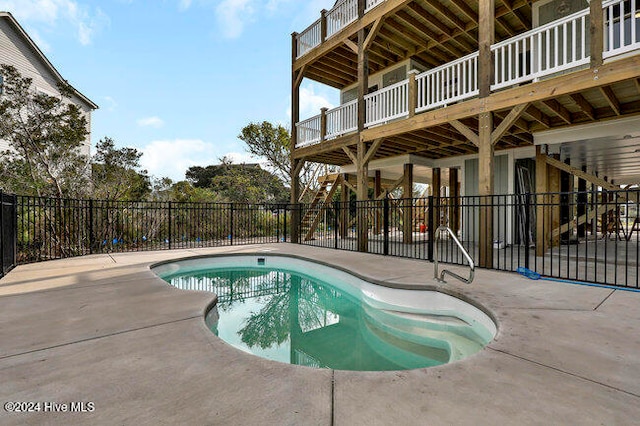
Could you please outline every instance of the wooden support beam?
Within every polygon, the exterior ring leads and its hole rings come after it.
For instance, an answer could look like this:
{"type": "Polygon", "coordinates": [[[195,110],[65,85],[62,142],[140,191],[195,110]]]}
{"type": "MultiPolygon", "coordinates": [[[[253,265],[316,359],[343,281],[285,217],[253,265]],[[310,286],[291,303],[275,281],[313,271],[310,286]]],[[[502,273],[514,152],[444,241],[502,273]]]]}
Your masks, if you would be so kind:
{"type": "Polygon", "coordinates": [[[346,146],[342,147],[342,149],[347,155],[354,165],[357,165],[358,161],[357,155],[349,148],[349,147],[346,146]]]}
{"type": "Polygon", "coordinates": [[[522,104],[513,108],[510,112],[505,118],[496,128],[491,135],[491,142],[494,146],[514,124],[519,118],[524,111],[528,108],[529,104],[522,104]]]}
{"type": "Polygon", "coordinates": [[[611,108],[617,116],[621,116],[621,108],[620,103],[610,86],[603,86],[599,88],[601,93],[611,108]]]}
{"type": "Polygon", "coordinates": [[[349,39],[347,37],[344,41],[344,44],[348,47],[355,53],[357,54],[358,52],[358,45],[349,39]]]}
{"type": "Polygon", "coordinates": [[[458,169],[454,168],[449,168],[449,193],[450,201],[449,210],[449,227],[457,234],[459,229],[460,221],[460,187],[458,181],[458,169]]]}
{"type": "Polygon", "coordinates": [[[603,64],[604,30],[604,22],[603,15],[602,0],[590,0],[590,25],[589,29],[590,35],[590,65],[594,72],[603,64]]]}
{"type": "Polygon", "coordinates": [[[558,169],[568,173],[593,184],[601,187],[606,190],[611,191],[619,191],[620,187],[612,184],[605,180],[594,175],[584,172],[580,169],[573,167],[558,160],[548,156],[544,156],[543,158],[546,163],[558,169]]]}
{"type": "Polygon", "coordinates": [[[364,48],[367,49],[369,48],[374,39],[377,35],[384,22],[384,17],[379,17],[374,23],[367,36],[364,43],[364,48]]]}
{"type": "Polygon", "coordinates": [[[596,120],[597,116],[595,111],[593,107],[586,99],[582,94],[578,93],[570,95],[571,98],[586,116],[591,120],[596,120]]]}
{"type": "Polygon", "coordinates": [[[478,175],[480,202],[482,205],[479,212],[480,220],[479,251],[480,253],[479,266],[493,268],[493,215],[492,196],[494,193],[494,147],[491,136],[493,131],[493,113],[481,113],[479,116],[479,160],[478,175]]]}
{"type": "Polygon", "coordinates": [[[477,146],[479,146],[479,138],[477,134],[472,130],[464,124],[457,120],[453,120],[449,123],[452,126],[472,143],[477,146]]]}
{"type": "Polygon", "coordinates": [[[536,146],[536,180],[535,178],[537,196],[536,205],[536,256],[544,256],[546,248],[550,246],[550,228],[545,215],[545,204],[547,204],[547,196],[545,195],[548,191],[547,174],[546,145],[544,151],[541,146],[536,146]]]}
{"type": "Polygon", "coordinates": [[[542,102],[545,105],[555,114],[568,124],[572,124],[571,113],[555,99],[549,99],[542,102]]]}
{"type": "MultiPolygon", "coordinates": [[[[495,0],[479,0],[479,25],[478,29],[479,37],[478,81],[480,98],[485,98],[489,96],[491,91],[490,89],[493,79],[493,64],[491,48],[495,38],[495,0]]],[[[459,0],[453,0],[455,5],[460,9],[459,0]]]]}
{"type": "Polygon", "coordinates": [[[368,164],[372,159],[382,144],[384,139],[380,138],[375,140],[374,140],[373,144],[370,146],[365,155],[363,161],[368,164]]]}

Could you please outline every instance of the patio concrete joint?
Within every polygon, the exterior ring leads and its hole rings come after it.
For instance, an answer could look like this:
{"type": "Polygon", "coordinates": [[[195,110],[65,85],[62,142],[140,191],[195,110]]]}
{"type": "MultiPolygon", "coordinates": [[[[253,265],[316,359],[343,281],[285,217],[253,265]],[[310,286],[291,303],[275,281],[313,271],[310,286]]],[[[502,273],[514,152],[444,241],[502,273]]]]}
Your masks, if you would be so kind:
{"type": "Polygon", "coordinates": [[[572,373],[559,368],[555,367],[524,357],[502,350],[492,347],[490,343],[486,348],[493,351],[534,364],[538,366],[550,369],[560,373],[565,374],[574,378],[584,380],[594,384],[602,386],[612,390],[626,394],[633,397],[640,398],[640,395],[617,387],[609,385],[593,379],[583,376],[572,373]]]}

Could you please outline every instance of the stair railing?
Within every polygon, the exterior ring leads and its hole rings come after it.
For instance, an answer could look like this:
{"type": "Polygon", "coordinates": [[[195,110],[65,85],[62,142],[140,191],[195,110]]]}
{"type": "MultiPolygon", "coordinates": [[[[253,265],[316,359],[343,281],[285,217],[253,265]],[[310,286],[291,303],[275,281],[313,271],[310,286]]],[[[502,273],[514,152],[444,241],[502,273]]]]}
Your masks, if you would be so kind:
{"type": "Polygon", "coordinates": [[[474,278],[475,265],[473,260],[466,249],[463,246],[453,231],[448,227],[443,225],[437,228],[434,235],[434,279],[440,282],[447,283],[444,279],[445,274],[452,276],[465,283],[470,284],[474,278]],[[451,271],[444,269],[438,275],[439,265],[438,245],[437,243],[440,238],[441,234],[445,232],[449,234],[465,257],[468,263],[470,270],[469,278],[465,278],[451,271]]]}

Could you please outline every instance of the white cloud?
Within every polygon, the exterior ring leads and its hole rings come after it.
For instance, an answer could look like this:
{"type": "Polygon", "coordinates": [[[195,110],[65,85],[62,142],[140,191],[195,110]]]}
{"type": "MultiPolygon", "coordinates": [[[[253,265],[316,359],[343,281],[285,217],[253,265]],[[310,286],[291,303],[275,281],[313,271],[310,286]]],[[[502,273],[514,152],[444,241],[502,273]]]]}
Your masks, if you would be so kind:
{"type": "Polygon", "coordinates": [[[241,164],[245,163],[247,164],[262,163],[263,159],[257,159],[247,153],[229,152],[223,156],[229,159],[235,164],[241,164]]]}
{"type": "Polygon", "coordinates": [[[183,11],[189,9],[192,3],[192,0],[179,0],[179,6],[178,4],[179,10],[183,11]]]}
{"type": "Polygon", "coordinates": [[[203,166],[218,163],[218,159],[215,153],[215,145],[198,139],[176,139],[174,140],[160,140],[151,142],[142,149],[143,155],[141,159],[141,165],[145,169],[152,175],[158,177],[168,177],[176,181],[184,180],[186,171],[189,167],[198,165],[203,166]]]}
{"type": "Polygon", "coordinates": [[[244,30],[245,25],[251,22],[254,18],[255,10],[252,0],[224,0],[216,7],[216,13],[218,22],[222,30],[223,36],[227,38],[238,38],[244,30]]]}
{"type": "MultiPolygon", "coordinates": [[[[59,25],[73,28],[81,45],[90,45],[95,34],[110,24],[109,18],[98,8],[92,11],[89,7],[80,4],[75,0],[0,0],[0,10],[10,11],[22,24],[26,22],[44,24],[54,27],[59,25]]],[[[39,46],[47,45],[41,38],[39,46]]]]}
{"type": "Polygon", "coordinates": [[[143,127],[150,127],[159,128],[163,126],[164,125],[164,121],[160,118],[156,116],[142,118],[138,120],[137,121],[138,126],[143,127]]]}

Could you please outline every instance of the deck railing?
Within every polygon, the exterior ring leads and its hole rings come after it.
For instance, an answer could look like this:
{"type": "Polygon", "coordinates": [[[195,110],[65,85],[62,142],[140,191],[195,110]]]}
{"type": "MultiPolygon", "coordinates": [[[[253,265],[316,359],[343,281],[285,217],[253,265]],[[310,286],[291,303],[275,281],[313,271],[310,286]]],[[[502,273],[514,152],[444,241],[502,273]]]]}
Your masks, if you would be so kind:
{"type": "Polygon", "coordinates": [[[603,57],[606,58],[631,51],[640,48],[640,0],[615,0],[604,2],[603,9],[605,26],[604,31],[604,48],[603,57]]]}
{"type": "Polygon", "coordinates": [[[367,127],[379,124],[408,115],[408,80],[405,80],[365,96],[366,114],[366,119],[365,124],[367,127]]]}
{"type": "Polygon", "coordinates": [[[416,112],[419,112],[442,106],[478,95],[477,71],[478,67],[478,51],[472,54],[455,61],[433,69],[420,74],[416,77],[417,89],[417,99],[416,112]]]}
{"type": "Polygon", "coordinates": [[[590,9],[586,9],[559,20],[555,21],[499,43],[493,45],[491,49],[494,54],[494,84],[490,87],[493,90],[536,79],[583,65],[588,63],[590,59],[588,38],[589,28],[588,18],[590,9]]]}
{"type": "Polygon", "coordinates": [[[321,44],[321,19],[319,19],[301,33],[296,36],[296,48],[297,58],[299,58],[307,53],[314,48],[321,44]]]}
{"type": "Polygon", "coordinates": [[[366,3],[365,13],[369,11],[378,5],[384,2],[386,0],[367,0],[366,3]]]}
{"type": "Polygon", "coordinates": [[[302,147],[315,144],[321,142],[321,115],[317,115],[315,116],[300,122],[296,124],[297,132],[297,140],[296,147],[302,147]]]}
{"type": "MultiPolygon", "coordinates": [[[[491,46],[494,64],[494,80],[490,90],[496,90],[546,77],[587,65],[590,61],[589,8],[578,12],[491,46]]],[[[416,75],[416,92],[415,114],[478,96],[478,51],[462,58],[416,75]]],[[[604,39],[603,58],[608,58],[640,49],[640,0],[609,0],[603,4],[604,20],[604,39]]],[[[321,142],[321,129],[327,140],[357,130],[357,104],[353,101],[327,112],[326,127],[322,129],[321,115],[299,123],[297,147],[321,142]]],[[[365,96],[366,114],[365,127],[370,127],[409,115],[409,79],[403,81],[365,96]]],[[[345,0],[334,7],[329,14],[333,13],[357,1],[345,0]]],[[[385,0],[368,0],[367,8],[373,8],[385,0]]]]}
{"type": "Polygon", "coordinates": [[[342,0],[333,7],[326,15],[327,33],[326,37],[328,38],[337,33],[343,28],[358,18],[358,0],[342,0]]]}
{"type": "Polygon", "coordinates": [[[358,128],[357,115],[358,103],[356,99],[326,112],[326,139],[332,139],[357,130],[358,128]]]}

